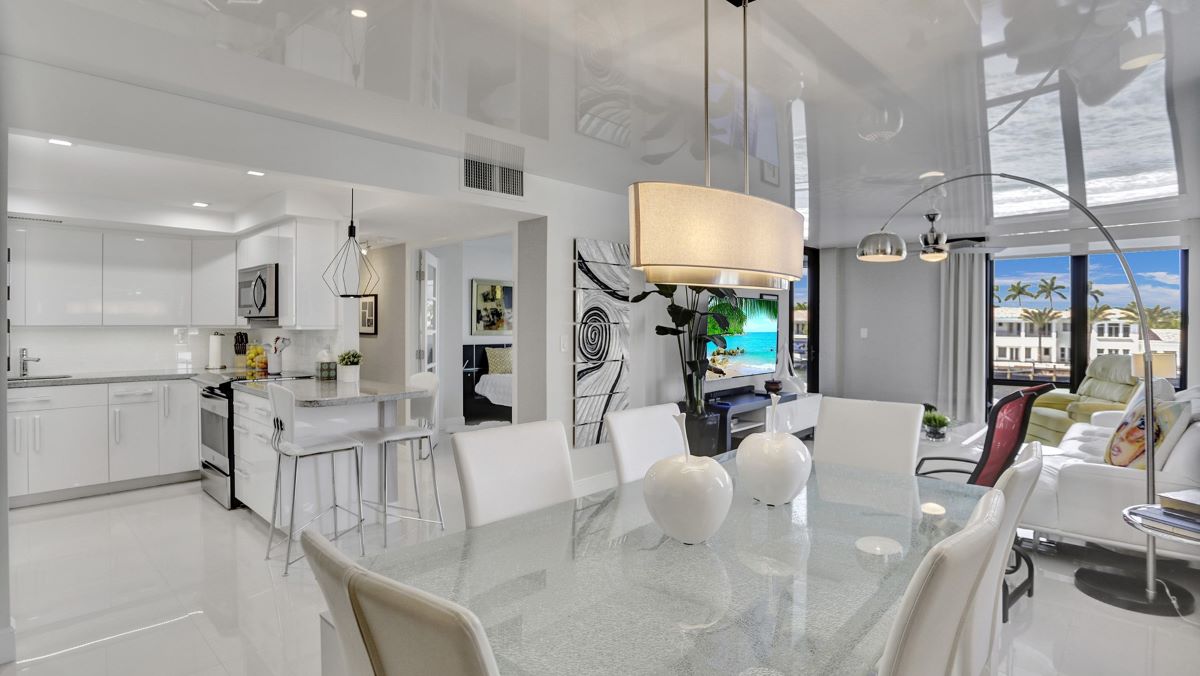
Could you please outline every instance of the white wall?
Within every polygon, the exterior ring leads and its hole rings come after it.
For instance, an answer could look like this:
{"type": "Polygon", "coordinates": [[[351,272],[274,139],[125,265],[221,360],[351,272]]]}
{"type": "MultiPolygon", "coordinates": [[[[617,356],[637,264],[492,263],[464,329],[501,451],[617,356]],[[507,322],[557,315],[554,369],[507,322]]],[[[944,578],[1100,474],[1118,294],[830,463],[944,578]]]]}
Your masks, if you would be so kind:
{"type": "Polygon", "coordinates": [[[936,401],[939,318],[939,266],[924,262],[913,256],[900,263],[874,264],[858,262],[854,248],[822,249],[820,371],[821,392],[825,394],[856,398],[919,403],[936,401]],[[867,337],[860,335],[865,328],[867,337]]]}
{"type": "Polygon", "coordinates": [[[408,342],[405,327],[409,321],[407,306],[408,280],[411,274],[407,259],[407,248],[404,244],[381,248],[374,248],[368,251],[368,259],[381,277],[376,292],[378,299],[378,335],[359,335],[359,349],[363,355],[362,375],[363,379],[400,384],[407,382],[408,370],[407,353],[414,347],[408,342]]]}

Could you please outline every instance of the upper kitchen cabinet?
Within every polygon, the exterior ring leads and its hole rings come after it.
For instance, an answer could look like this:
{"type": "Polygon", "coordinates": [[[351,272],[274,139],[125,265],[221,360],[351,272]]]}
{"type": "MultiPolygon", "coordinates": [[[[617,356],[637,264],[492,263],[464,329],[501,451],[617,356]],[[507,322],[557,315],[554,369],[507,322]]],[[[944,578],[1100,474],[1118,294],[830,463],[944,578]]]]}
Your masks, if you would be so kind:
{"type": "Polygon", "coordinates": [[[100,325],[102,320],[103,294],[102,254],[103,242],[101,233],[73,229],[39,226],[27,228],[25,235],[26,254],[25,289],[25,323],[34,326],[100,325]]]}
{"type": "Polygon", "coordinates": [[[22,326],[26,324],[26,310],[25,306],[26,286],[26,228],[9,226],[8,231],[8,274],[7,278],[8,292],[8,316],[12,326],[22,326]]]}
{"type": "Polygon", "coordinates": [[[104,233],[103,238],[103,321],[105,325],[188,325],[191,321],[191,242],[186,239],[146,236],[129,233],[104,233]]]}
{"type": "Polygon", "coordinates": [[[235,325],[237,318],[236,294],[237,270],[236,241],[232,239],[194,239],[192,245],[191,324],[195,326],[214,326],[225,327],[235,325]]]}
{"type": "Polygon", "coordinates": [[[279,225],[279,243],[280,257],[279,326],[300,329],[331,329],[337,327],[337,299],[324,283],[322,275],[337,251],[337,227],[333,221],[316,219],[298,218],[279,225]]]}

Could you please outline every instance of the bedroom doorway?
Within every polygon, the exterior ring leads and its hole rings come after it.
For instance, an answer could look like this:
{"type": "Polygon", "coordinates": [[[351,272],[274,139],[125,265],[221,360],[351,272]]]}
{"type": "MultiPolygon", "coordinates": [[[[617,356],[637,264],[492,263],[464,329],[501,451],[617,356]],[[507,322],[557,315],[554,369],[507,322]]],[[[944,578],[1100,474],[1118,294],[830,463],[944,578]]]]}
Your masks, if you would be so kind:
{"type": "Polygon", "coordinates": [[[420,252],[423,265],[433,261],[423,280],[420,304],[423,347],[422,369],[438,373],[441,382],[440,413],[446,429],[451,430],[508,423],[512,421],[515,386],[513,368],[515,313],[514,238],[512,232],[499,235],[442,245],[420,252]]]}

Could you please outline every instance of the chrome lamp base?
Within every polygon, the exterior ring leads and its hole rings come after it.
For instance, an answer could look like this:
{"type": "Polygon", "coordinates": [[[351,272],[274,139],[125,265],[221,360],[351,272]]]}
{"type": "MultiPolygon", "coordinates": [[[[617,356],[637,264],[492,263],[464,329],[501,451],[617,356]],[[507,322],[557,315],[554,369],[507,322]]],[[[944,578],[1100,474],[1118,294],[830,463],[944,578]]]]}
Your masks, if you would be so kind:
{"type": "Polygon", "coordinates": [[[1076,588],[1088,596],[1112,606],[1139,613],[1161,616],[1191,615],[1194,611],[1195,603],[1192,593],[1176,583],[1160,578],[1157,592],[1152,600],[1147,593],[1145,577],[1139,572],[1117,572],[1092,568],[1079,568],[1074,577],[1076,588]]]}

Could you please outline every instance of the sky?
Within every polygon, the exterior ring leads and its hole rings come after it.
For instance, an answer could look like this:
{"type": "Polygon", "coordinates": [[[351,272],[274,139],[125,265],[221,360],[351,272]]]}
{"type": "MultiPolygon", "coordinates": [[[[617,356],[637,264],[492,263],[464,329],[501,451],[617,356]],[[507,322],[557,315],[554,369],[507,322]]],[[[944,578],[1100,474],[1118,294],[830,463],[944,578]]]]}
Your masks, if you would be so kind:
{"type": "MultiPolygon", "coordinates": [[[[1128,253],[1127,258],[1135,274],[1143,300],[1147,306],[1160,305],[1179,310],[1181,303],[1181,259],[1179,251],[1166,250],[1128,253]]],[[[1027,282],[1034,290],[1039,279],[1057,275],[1058,283],[1068,287],[1062,292],[1069,297],[1069,257],[1056,257],[997,260],[995,264],[995,284],[999,285],[1002,298],[1006,295],[1009,285],[1018,280],[1027,282]]],[[[1089,278],[1104,295],[1099,302],[1120,308],[1133,300],[1132,293],[1114,253],[1091,255],[1089,262],[1089,278]]],[[[1050,305],[1046,299],[1026,299],[1021,302],[1023,307],[1041,308],[1050,305]]],[[[1055,309],[1068,309],[1069,301],[1054,298],[1055,309]]],[[[1015,300],[1001,303],[1004,307],[1017,307],[1015,300]]]]}

